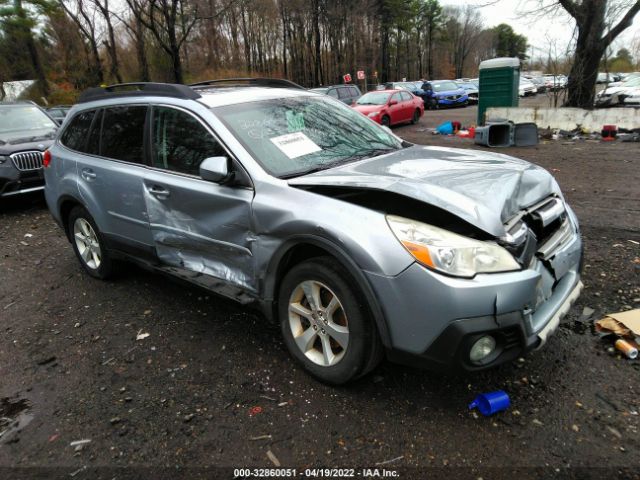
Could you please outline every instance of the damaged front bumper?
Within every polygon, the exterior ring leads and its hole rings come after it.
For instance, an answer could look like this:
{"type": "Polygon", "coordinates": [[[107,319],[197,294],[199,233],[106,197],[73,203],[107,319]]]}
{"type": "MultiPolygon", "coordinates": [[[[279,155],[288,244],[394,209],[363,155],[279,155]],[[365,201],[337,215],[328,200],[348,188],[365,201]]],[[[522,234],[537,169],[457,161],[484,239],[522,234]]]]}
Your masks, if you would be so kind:
{"type": "Polygon", "coordinates": [[[513,360],[527,351],[541,347],[555,330],[583,289],[580,274],[582,259],[582,242],[576,228],[570,236],[544,259],[536,257],[527,269],[516,272],[477,275],[472,279],[453,278],[436,273],[416,263],[395,277],[367,274],[380,301],[390,335],[390,343],[387,347],[389,358],[397,362],[439,370],[455,370],[472,371],[485,369],[513,360]],[[486,362],[481,364],[470,362],[470,349],[474,342],[484,335],[491,335],[496,343],[495,354],[486,362]]]}

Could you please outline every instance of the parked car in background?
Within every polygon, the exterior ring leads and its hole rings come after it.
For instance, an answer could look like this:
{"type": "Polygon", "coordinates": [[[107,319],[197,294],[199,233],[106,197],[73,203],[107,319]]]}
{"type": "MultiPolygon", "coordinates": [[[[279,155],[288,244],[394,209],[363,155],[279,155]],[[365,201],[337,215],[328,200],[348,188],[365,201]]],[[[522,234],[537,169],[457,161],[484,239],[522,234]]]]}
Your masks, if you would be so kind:
{"type": "Polygon", "coordinates": [[[452,80],[433,80],[422,83],[422,89],[425,93],[424,101],[427,108],[431,109],[435,109],[443,107],[463,107],[469,104],[468,96],[465,90],[452,80]]]}
{"type": "Polygon", "coordinates": [[[594,104],[597,107],[621,106],[625,104],[626,97],[635,96],[637,91],[640,87],[640,77],[636,77],[630,79],[615,86],[608,86],[604,89],[596,93],[594,104]]]}
{"type": "Polygon", "coordinates": [[[53,143],[58,125],[43,109],[31,102],[18,102],[14,103],[0,103],[0,197],[4,197],[42,190],[44,186],[42,168],[44,151],[53,143]]]}
{"type": "Polygon", "coordinates": [[[567,79],[565,76],[548,74],[544,74],[543,78],[545,82],[546,89],[549,91],[556,91],[562,89],[566,87],[567,79]]]}
{"type": "Polygon", "coordinates": [[[620,79],[614,82],[610,82],[607,86],[608,87],[617,87],[626,86],[628,82],[640,77],[640,73],[629,73],[620,76],[620,79]]]}
{"type": "Polygon", "coordinates": [[[399,89],[403,89],[411,91],[416,90],[416,86],[414,82],[388,82],[384,85],[386,90],[399,89]]]}
{"type": "MultiPolygon", "coordinates": [[[[120,91],[115,87],[92,89],[82,95],[57,139],[47,152],[45,197],[52,216],[61,227],[86,274],[99,279],[109,278],[122,258],[190,282],[247,305],[255,305],[267,318],[278,322],[287,350],[305,370],[325,382],[340,385],[368,374],[386,354],[390,359],[437,370],[474,372],[513,361],[526,352],[540,347],[548,340],[581,292],[582,243],[577,219],[552,176],[541,167],[494,151],[421,146],[406,142],[341,103],[279,79],[237,79],[244,85],[209,80],[193,86],[142,83],[138,91],[120,91]]],[[[268,347],[280,348],[270,337],[262,344],[252,338],[263,359],[269,359],[268,347]]],[[[404,91],[390,91],[389,95],[412,95],[404,91]]]]}
{"type": "Polygon", "coordinates": [[[544,77],[524,77],[528,80],[535,85],[536,89],[537,89],[537,93],[544,93],[547,89],[546,84],[543,78],[544,77]]]}
{"type": "Polygon", "coordinates": [[[519,96],[522,97],[536,95],[537,89],[534,83],[523,77],[520,77],[519,84],[519,96]]]}
{"type": "Polygon", "coordinates": [[[625,96],[622,101],[624,106],[629,107],[640,107],[640,88],[634,90],[629,92],[628,95],[625,96]]]}
{"type": "Polygon", "coordinates": [[[479,100],[479,88],[473,83],[469,81],[456,81],[457,85],[463,88],[468,96],[468,100],[470,104],[477,104],[479,100]]]}
{"type": "Polygon", "coordinates": [[[324,94],[337,99],[348,105],[352,105],[362,94],[359,88],[355,85],[334,85],[336,86],[320,87],[311,89],[312,92],[324,94]]]}
{"type": "Polygon", "coordinates": [[[55,106],[46,108],[46,111],[50,117],[54,119],[58,125],[61,125],[65,117],[72,107],[71,105],[59,105],[55,106]]]}
{"type": "Polygon", "coordinates": [[[374,121],[382,125],[389,126],[410,122],[416,124],[424,112],[424,102],[420,98],[415,96],[408,91],[404,89],[400,91],[396,90],[386,90],[367,93],[358,99],[353,108],[374,121]]]}
{"type": "Polygon", "coordinates": [[[607,72],[599,72],[597,76],[596,82],[597,84],[614,82],[615,80],[612,74],[607,72]]]}

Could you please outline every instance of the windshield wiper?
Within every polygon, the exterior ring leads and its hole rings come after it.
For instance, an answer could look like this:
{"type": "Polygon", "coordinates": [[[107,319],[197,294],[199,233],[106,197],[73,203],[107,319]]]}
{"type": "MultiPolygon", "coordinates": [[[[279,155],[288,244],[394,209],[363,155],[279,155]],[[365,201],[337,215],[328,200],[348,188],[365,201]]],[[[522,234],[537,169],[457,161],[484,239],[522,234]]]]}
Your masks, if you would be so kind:
{"type": "Polygon", "coordinates": [[[302,176],[314,173],[332,168],[348,162],[348,160],[341,160],[330,162],[317,166],[307,170],[285,174],[278,177],[284,179],[299,177],[297,176],[302,176]]]}

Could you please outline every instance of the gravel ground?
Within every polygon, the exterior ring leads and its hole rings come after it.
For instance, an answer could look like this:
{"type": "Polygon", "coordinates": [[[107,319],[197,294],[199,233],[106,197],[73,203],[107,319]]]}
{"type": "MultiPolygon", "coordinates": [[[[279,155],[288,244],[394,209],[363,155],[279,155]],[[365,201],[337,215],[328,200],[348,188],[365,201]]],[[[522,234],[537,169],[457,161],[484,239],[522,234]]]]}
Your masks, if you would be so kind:
{"type": "MultiPolygon", "coordinates": [[[[0,418],[0,456],[0,478],[70,478],[161,478],[232,478],[232,467],[273,467],[268,451],[286,467],[365,467],[394,469],[403,479],[454,475],[458,478],[538,477],[555,476],[636,478],[640,460],[640,387],[638,382],[639,364],[606,352],[608,344],[591,333],[590,323],[605,313],[640,307],[640,143],[551,142],[528,148],[499,150],[532,161],[553,172],[581,221],[585,245],[585,291],[556,334],[543,349],[515,362],[480,374],[453,377],[384,363],[368,376],[347,387],[335,388],[318,383],[293,364],[281,341],[278,330],[254,312],[201,290],[131,267],[114,281],[103,283],[83,274],[68,242],[51,219],[41,197],[32,196],[0,204],[0,416],[18,420],[18,425],[0,418]],[[466,406],[477,393],[504,388],[512,397],[511,409],[491,419],[468,412],[466,406]],[[595,310],[590,319],[581,318],[584,307],[595,310]],[[79,446],[69,445],[76,440],[91,440],[79,446]],[[138,333],[150,334],[136,341],[138,333]]],[[[471,140],[434,136],[427,129],[447,119],[471,122],[476,108],[428,112],[418,125],[395,128],[396,134],[417,143],[475,148],[471,140]]]]}

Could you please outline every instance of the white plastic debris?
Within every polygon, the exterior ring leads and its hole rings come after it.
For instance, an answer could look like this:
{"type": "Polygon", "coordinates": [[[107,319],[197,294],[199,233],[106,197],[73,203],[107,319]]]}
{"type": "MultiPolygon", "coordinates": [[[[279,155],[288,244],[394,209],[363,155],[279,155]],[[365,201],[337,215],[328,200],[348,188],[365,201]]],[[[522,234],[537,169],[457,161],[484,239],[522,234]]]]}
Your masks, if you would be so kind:
{"type": "Polygon", "coordinates": [[[142,340],[150,336],[150,333],[144,332],[143,333],[140,329],[136,336],[136,340],[142,340]]]}

